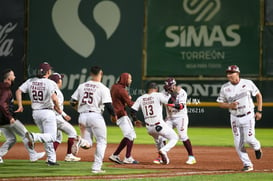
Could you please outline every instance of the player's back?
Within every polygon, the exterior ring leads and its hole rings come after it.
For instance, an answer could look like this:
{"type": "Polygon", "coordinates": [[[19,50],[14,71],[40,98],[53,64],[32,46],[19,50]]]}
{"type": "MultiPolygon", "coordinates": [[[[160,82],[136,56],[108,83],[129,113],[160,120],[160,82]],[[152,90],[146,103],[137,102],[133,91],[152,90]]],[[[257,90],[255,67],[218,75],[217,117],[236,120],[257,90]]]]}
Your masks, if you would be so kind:
{"type": "Polygon", "coordinates": [[[103,103],[112,102],[111,96],[110,95],[110,91],[105,85],[100,82],[94,81],[87,81],[87,82],[80,84],[78,88],[74,94],[73,93],[72,98],[74,98],[79,101],[79,105],[78,110],[79,113],[84,112],[90,111],[95,112],[101,113],[103,108],[103,103]]]}
{"type": "Polygon", "coordinates": [[[36,78],[31,78],[21,85],[20,88],[24,93],[28,93],[32,103],[31,107],[35,110],[38,109],[53,109],[53,103],[51,98],[52,94],[56,91],[57,87],[57,85],[53,81],[46,78],[40,78],[34,77],[36,78]]]}
{"type": "Polygon", "coordinates": [[[136,107],[138,103],[142,111],[145,121],[146,122],[151,124],[160,121],[158,120],[162,120],[162,104],[166,104],[168,101],[168,97],[167,97],[162,94],[157,92],[154,92],[150,94],[145,94],[138,98],[136,102],[135,101],[135,105],[136,107]]]}

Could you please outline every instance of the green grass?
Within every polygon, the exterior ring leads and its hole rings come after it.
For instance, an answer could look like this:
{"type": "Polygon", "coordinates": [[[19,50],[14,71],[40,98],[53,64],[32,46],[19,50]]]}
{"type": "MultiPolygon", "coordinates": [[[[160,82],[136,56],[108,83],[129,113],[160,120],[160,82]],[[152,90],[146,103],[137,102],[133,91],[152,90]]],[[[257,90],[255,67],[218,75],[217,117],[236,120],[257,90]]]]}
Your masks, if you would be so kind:
{"type": "MultiPolygon", "coordinates": [[[[188,129],[188,134],[193,145],[198,146],[233,146],[233,138],[231,128],[205,128],[193,127],[188,129]]],[[[272,147],[273,131],[272,129],[258,128],[260,129],[256,129],[256,137],[261,143],[263,147],[272,147]]],[[[136,141],[135,139],[135,144],[154,144],[153,138],[150,136],[148,134],[145,127],[140,128],[135,128],[137,136],[136,141]]],[[[119,143],[123,136],[118,126],[107,126],[108,138],[108,143],[119,143]]],[[[27,129],[32,132],[39,132],[37,126],[33,125],[26,125],[27,129]]],[[[67,140],[67,135],[63,133],[63,141],[67,140]]],[[[0,142],[2,142],[6,139],[2,136],[0,138],[0,142]]],[[[78,126],[74,126],[78,133],[80,132],[78,126]]],[[[17,137],[19,142],[22,138],[17,137]]],[[[179,141],[178,144],[182,144],[179,141]]]]}
{"type": "MultiPolygon", "coordinates": [[[[235,174],[216,175],[196,175],[179,177],[165,178],[151,178],[143,179],[141,180],[150,181],[167,181],[165,180],[172,181],[272,181],[273,175],[273,173],[237,173],[235,174]]],[[[127,179],[130,180],[136,180],[134,179],[127,179]]]]}
{"type": "MultiPolygon", "coordinates": [[[[35,163],[31,163],[25,160],[7,160],[2,164],[0,164],[0,178],[23,177],[32,176],[30,177],[61,176],[88,176],[93,175],[90,173],[91,163],[89,162],[81,162],[69,163],[62,161],[58,162],[62,165],[59,167],[48,167],[42,160],[35,163]]],[[[194,146],[233,146],[233,142],[232,133],[230,128],[204,128],[192,127],[194,128],[189,128],[188,133],[194,146]]],[[[236,173],[232,174],[212,175],[200,175],[184,176],[169,178],[146,178],[141,180],[153,181],[158,180],[156,181],[167,180],[175,181],[177,180],[182,181],[186,180],[201,181],[212,180],[210,181],[222,180],[220,181],[237,180],[243,181],[260,180],[266,181],[273,179],[273,173],[236,173]]],[[[108,172],[104,175],[110,174],[112,175],[119,174],[123,175],[132,174],[142,174],[154,172],[158,170],[129,169],[125,168],[115,168],[107,166],[112,163],[104,163],[103,167],[108,172]]],[[[256,129],[256,136],[260,141],[263,147],[272,147],[272,143],[273,133],[272,129],[256,129]]],[[[142,128],[136,128],[137,138],[134,144],[154,144],[152,137],[147,134],[145,126],[142,128]]],[[[107,128],[108,134],[108,143],[119,143],[122,137],[123,137],[118,126],[112,126],[107,128]]],[[[39,132],[37,127],[34,125],[26,125],[27,129],[32,132],[39,132]]],[[[6,141],[2,135],[0,138],[0,142],[6,141]]],[[[67,136],[63,133],[63,139],[66,140],[67,136]]],[[[76,125],[75,128],[79,134],[79,129],[76,125]]],[[[20,143],[21,138],[17,137],[20,143]]],[[[177,143],[181,145],[181,142],[177,143]]]]}

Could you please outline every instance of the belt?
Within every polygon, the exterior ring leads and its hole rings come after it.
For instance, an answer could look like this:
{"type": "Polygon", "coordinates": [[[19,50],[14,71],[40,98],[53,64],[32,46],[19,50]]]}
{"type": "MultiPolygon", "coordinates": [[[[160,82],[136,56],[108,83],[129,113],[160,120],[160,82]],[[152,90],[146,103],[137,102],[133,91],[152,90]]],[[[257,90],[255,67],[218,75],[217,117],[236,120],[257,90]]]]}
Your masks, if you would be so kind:
{"type": "Polygon", "coordinates": [[[38,110],[54,110],[51,108],[44,108],[40,109],[34,109],[35,111],[38,110]]]}
{"type": "Polygon", "coordinates": [[[89,110],[85,111],[80,113],[87,113],[96,112],[94,111],[89,110]]]}
{"type": "Polygon", "coordinates": [[[147,126],[152,126],[159,125],[161,123],[159,122],[158,122],[154,124],[150,124],[146,123],[147,126]]]}
{"type": "Polygon", "coordinates": [[[245,114],[235,116],[240,118],[250,114],[252,112],[250,111],[245,114]]]}

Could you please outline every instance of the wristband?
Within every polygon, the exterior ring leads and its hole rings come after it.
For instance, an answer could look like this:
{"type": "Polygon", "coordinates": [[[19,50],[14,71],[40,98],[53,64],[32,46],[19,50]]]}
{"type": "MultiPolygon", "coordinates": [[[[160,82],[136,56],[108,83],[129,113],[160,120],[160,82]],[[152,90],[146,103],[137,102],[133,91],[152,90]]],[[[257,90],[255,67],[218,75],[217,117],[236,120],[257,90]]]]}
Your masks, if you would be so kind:
{"type": "Polygon", "coordinates": [[[262,111],[257,110],[256,112],[261,113],[262,115],[262,111]]]}
{"type": "Polygon", "coordinates": [[[63,111],[61,115],[64,117],[68,115],[64,112],[63,111]]]}

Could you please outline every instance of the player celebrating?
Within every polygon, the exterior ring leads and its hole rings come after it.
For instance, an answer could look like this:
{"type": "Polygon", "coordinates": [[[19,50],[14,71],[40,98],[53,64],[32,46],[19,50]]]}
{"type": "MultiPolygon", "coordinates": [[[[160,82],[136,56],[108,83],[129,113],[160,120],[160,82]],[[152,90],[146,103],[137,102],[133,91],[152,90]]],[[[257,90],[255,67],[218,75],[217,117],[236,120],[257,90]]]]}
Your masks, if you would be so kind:
{"type": "MultiPolygon", "coordinates": [[[[166,110],[166,124],[172,128],[176,127],[179,137],[181,140],[188,154],[188,159],[185,164],[195,164],[196,160],[193,154],[191,142],[189,138],[187,133],[189,120],[187,112],[186,101],[187,103],[187,94],[185,90],[178,86],[176,86],[176,82],[174,78],[168,78],[165,82],[164,89],[162,93],[167,96],[171,93],[173,93],[177,94],[176,98],[175,103],[183,105],[183,109],[177,109],[173,107],[167,106],[165,106],[166,110]]],[[[154,163],[160,163],[160,156],[158,159],[154,160],[154,163]]]]}
{"type": "Polygon", "coordinates": [[[59,89],[56,90],[57,98],[58,96],[59,106],[62,111],[62,115],[56,112],[57,126],[58,131],[57,134],[57,139],[54,143],[54,149],[56,150],[59,144],[61,143],[62,139],[62,131],[66,133],[68,135],[67,146],[67,153],[65,159],[65,161],[72,162],[81,160],[81,158],[77,157],[72,154],[72,148],[73,144],[77,144],[76,140],[75,140],[77,137],[77,133],[75,129],[68,121],[72,120],[70,119],[72,118],[63,111],[64,105],[63,107],[64,97],[60,89],[62,86],[62,81],[63,75],[61,75],[58,73],[54,73],[49,76],[49,79],[53,80],[57,85],[59,89]]]}
{"type": "Polygon", "coordinates": [[[5,69],[2,74],[3,78],[2,82],[0,84],[0,128],[1,126],[0,134],[2,131],[2,133],[6,138],[6,142],[1,145],[0,150],[0,163],[4,163],[2,158],[12,147],[16,142],[16,134],[20,136],[29,154],[30,160],[32,162],[34,162],[41,158],[45,155],[45,152],[43,152],[37,153],[34,149],[30,149],[28,146],[28,141],[25,135],[27,131],[25,127],[20,121],[15,119],[15,115],[13,110],[14,106],[13,101],[14,101],[11,89],[10,88],[12,85],[16,77],[15,76],[13,70],[9,69],[5,69]]]}
{"type": "Polygon", "coordinates": [[[26,135],[29,141],[29,146],[33,149],[35,141],[43,142],[45,145],[45,149],[47,154],[48,160],[47,162],[48,166],[55,166],[60,165],[56,161],[56,153],[54,149],[53,143],[56,139],[57,128],[56,121],[56,116],[53,110],[54,109],[60,114],[62,114],[62,110],[60,109],[57,96],[55,93],[58,88],[55,82],[47,78],[51,75],[52,66],[46,62],[44,62],[39,65],[37,72],[37,77],[31,78],[27,80],[18,88],[16,92],[16,96],[18,103],[18,108],[15,112],[23,112],[22,97],[22,93],[28,93],[31,100],[32,116],[36,124],[39,128],[42,133],[31,133],[27,132],[26,135]]]}
{"type": "Polygon", "coordinates": [[[178,137],[174,130],[167,125],[163,119],[162,110],[162,104],[174,103],[175,97],[171,97],[169,96],[167,97],[162,94],[158,92],[158,88],[156,84],[157,83],[152,82],[148,84],[147,93],[139,97],[136,101],[131,108],[131,114],[134,120],[138,120],[136,114],[139,109],[141,109],[144,117],[147,130],[148,134],[152,136],[154,139],[158,150],[163,162],[163,164],[169,164],[169,159],[167,153],[169,150],[175,146],[178,140],[178,137]],[[162,142],[159,140],[159,136],[161,136],[167,139],[168,143],[167,144],[162,146],[162,142]]]}
{"type": "Polygon", "coordinates": [[[91,75],[91,80],[81,84],[78,87],[71,97],[70,103],[74,108],[77,104],[77,109],[80,114],[79,117],[79,124],[83,125],[88,132],[95,137],[97,142],[96,149],[93,166],[92,167],[92,173],[104,173],[105,171],[101,169],[103,162],[103,160],[107,143],[107,133],[105,121],[102,114],[103,112],[103,105],[107,109],[110,114],[113,121],[117,121],[117,117],[115,114],[112,104],[112,99],[110,94],[110,90],[103,84],[100,82],[103,76],[103,72],[101,68],[97,66],[93,66],[90,73],[91,75]]]}
{"type": "Polygon", "coordinates": [[[111,87],[111,94],[113,101],[113,106],[118,118],[117,122],[116,123],[120,128],[122,132],[124,137],[121,141],[116,151],[108,158],[112,161],[120,164],[122,163],[135,164],[140,163],[134,159],[131,155],[131,151],[133,146],[133,142],[136,137],[136,134],[132,123],[126,112],[126,106],[132,107],[133,103],[134,103],[125,88],[130,86],[132,82],[132,78],[131,74],[127,73],[122,73],[119,78],[118,82],[111,87]],[[127,146],[125,158],[124,158],[123,162],[120,160],[119,153],[127,146]]]}
{"type": "Polygon", "coordinates": [[[220,108],[229,109],[231,126],[233,133],[235,148],[240,158],[243,163],[243,167],[242,171],[248,172],[253,170],[253,165],[244,146],[245,143],[249,144],[255,151],[256,159],[260,159],[262,157],[261,146],[260,142],[255,138],[255,119],[260,120],[262,116],[262,96],[259,90],[256,86],[251,80],[243,79],[239,76],[240,72],[239,67],[235,65],[231,65],[226,69],[227,79],[230,81],[226,83],[221,87],[220,93],[217,99],[220,108]],[[257,101],[257,110],[254,114],[254,104],[251,96],[255,96],[257,101]]]}

